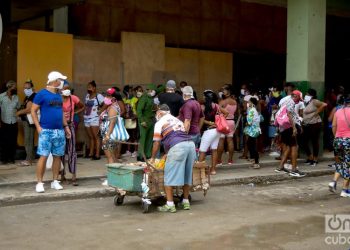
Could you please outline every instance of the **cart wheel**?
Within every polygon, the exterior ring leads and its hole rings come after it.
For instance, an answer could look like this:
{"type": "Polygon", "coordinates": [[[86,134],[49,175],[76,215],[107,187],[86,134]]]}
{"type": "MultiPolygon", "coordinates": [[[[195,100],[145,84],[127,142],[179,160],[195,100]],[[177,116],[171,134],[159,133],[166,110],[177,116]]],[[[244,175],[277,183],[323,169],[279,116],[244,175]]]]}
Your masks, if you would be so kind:
{"type": "Polygon", "coordinates": [[[144,213],[148,213],[149,211],[149,206],[150,206],[147,202],[143,202],[142,206],[143,212],[144,213]]]}
{"type": "Polygon", "coordinates": [[[117,206],[119,206],[123,204],[124,200],[124,197],[126,196],[115,196],[114,200],[114,204],[117,206]]]}

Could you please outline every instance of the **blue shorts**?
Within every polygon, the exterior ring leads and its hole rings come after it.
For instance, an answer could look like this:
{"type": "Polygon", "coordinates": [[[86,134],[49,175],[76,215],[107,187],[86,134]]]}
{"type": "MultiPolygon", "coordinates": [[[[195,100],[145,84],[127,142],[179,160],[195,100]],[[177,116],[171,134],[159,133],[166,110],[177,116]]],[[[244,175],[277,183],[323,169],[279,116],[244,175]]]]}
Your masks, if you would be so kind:
{"type": "Polygon", "coordinates": [[[195,144],[191,141],[185,141],[179,143],[172,147],[170,149],[167,155],[164,172],[164,186],[182,186],[186,184],[191,185],[192,183],[192,171],[194,163],[196,157],[195,144]]]}
{"type": "Polygon", "coordinates": [[[50,152],[54,156],[63,156],[65,153],[65,144],[66,142],[65,133],[63,129],[43,129],[41,133],[39,134],[38,145],[37,154],[41,156],[49,156],[50,152]]]}

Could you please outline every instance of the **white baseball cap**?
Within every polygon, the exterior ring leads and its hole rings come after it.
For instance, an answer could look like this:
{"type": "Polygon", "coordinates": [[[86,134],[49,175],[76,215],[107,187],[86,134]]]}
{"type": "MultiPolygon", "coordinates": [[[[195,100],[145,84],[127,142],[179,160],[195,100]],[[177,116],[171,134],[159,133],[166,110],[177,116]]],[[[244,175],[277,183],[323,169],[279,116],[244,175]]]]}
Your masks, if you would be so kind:
{"type": "Polygon", "coordinates": [[[53,71],[48,74],[48,79],[47,84],[49,84],[49,83],[54,81],[58,79],[66,80],[67,78],[68,77],[61,74],[62,73],[55,71],[53,71]]]}

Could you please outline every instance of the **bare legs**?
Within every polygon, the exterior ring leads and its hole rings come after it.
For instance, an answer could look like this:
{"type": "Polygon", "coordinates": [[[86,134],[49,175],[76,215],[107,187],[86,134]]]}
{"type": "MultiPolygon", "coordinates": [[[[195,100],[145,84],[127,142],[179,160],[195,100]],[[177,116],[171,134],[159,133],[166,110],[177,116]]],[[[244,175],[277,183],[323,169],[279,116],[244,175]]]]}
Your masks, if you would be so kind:
{"type": "Polygon", "coordinates": [[[92,126],[90,127],[86,127],[86,129],[89,139],[89,157],[93,157],[94,156],[98,158],[99,156],[100,158],[100,139],[98,135],[99,129],[99,127],[97,126],[92,126]]]}
{"type": "MultiPolygon", "coordinates": [[[[218,153],[216,149],[214,151],[214,149],[210,152],[212,152],[211,161],[210,173],[212,174],[216,174],[216,167],[218,159],[218,153]]],[[[205,161],[206,156],[206,152],[200,152],[199,155],[199,162],[205,161]]]]}
{"type": "MultiPolygon", "coordinates": [[[[43,177],[45,172],[46,166],[47,157],[45,156],[40,156],[39,160],[38,160],[36,173],[38,182],[43,182],[43,177]]],[[[53,162],[52,166],[53,180],[57,180],[58,178],[61,160],[61,157],[59,156],[53,156],[53,162]]]]}

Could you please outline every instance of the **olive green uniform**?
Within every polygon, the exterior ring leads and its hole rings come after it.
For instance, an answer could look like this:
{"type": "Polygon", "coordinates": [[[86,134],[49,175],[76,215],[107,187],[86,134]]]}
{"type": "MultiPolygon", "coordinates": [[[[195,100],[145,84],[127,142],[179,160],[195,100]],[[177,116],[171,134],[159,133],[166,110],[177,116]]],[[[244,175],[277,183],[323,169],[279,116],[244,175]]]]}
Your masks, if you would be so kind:
{"type": "Polygon", "coordinates": [[[155,120],[154,102],[152,97],[145,92],[140,98],[138,102],[137,110],[138,122],[140,133],[140,137],[138,151],[138,157],[143,158],[143,152],[147,159],[151,157],[153,142],[153,136],[155,120]],[[140,125],[145,121],[146,126],[140,125]]]}

